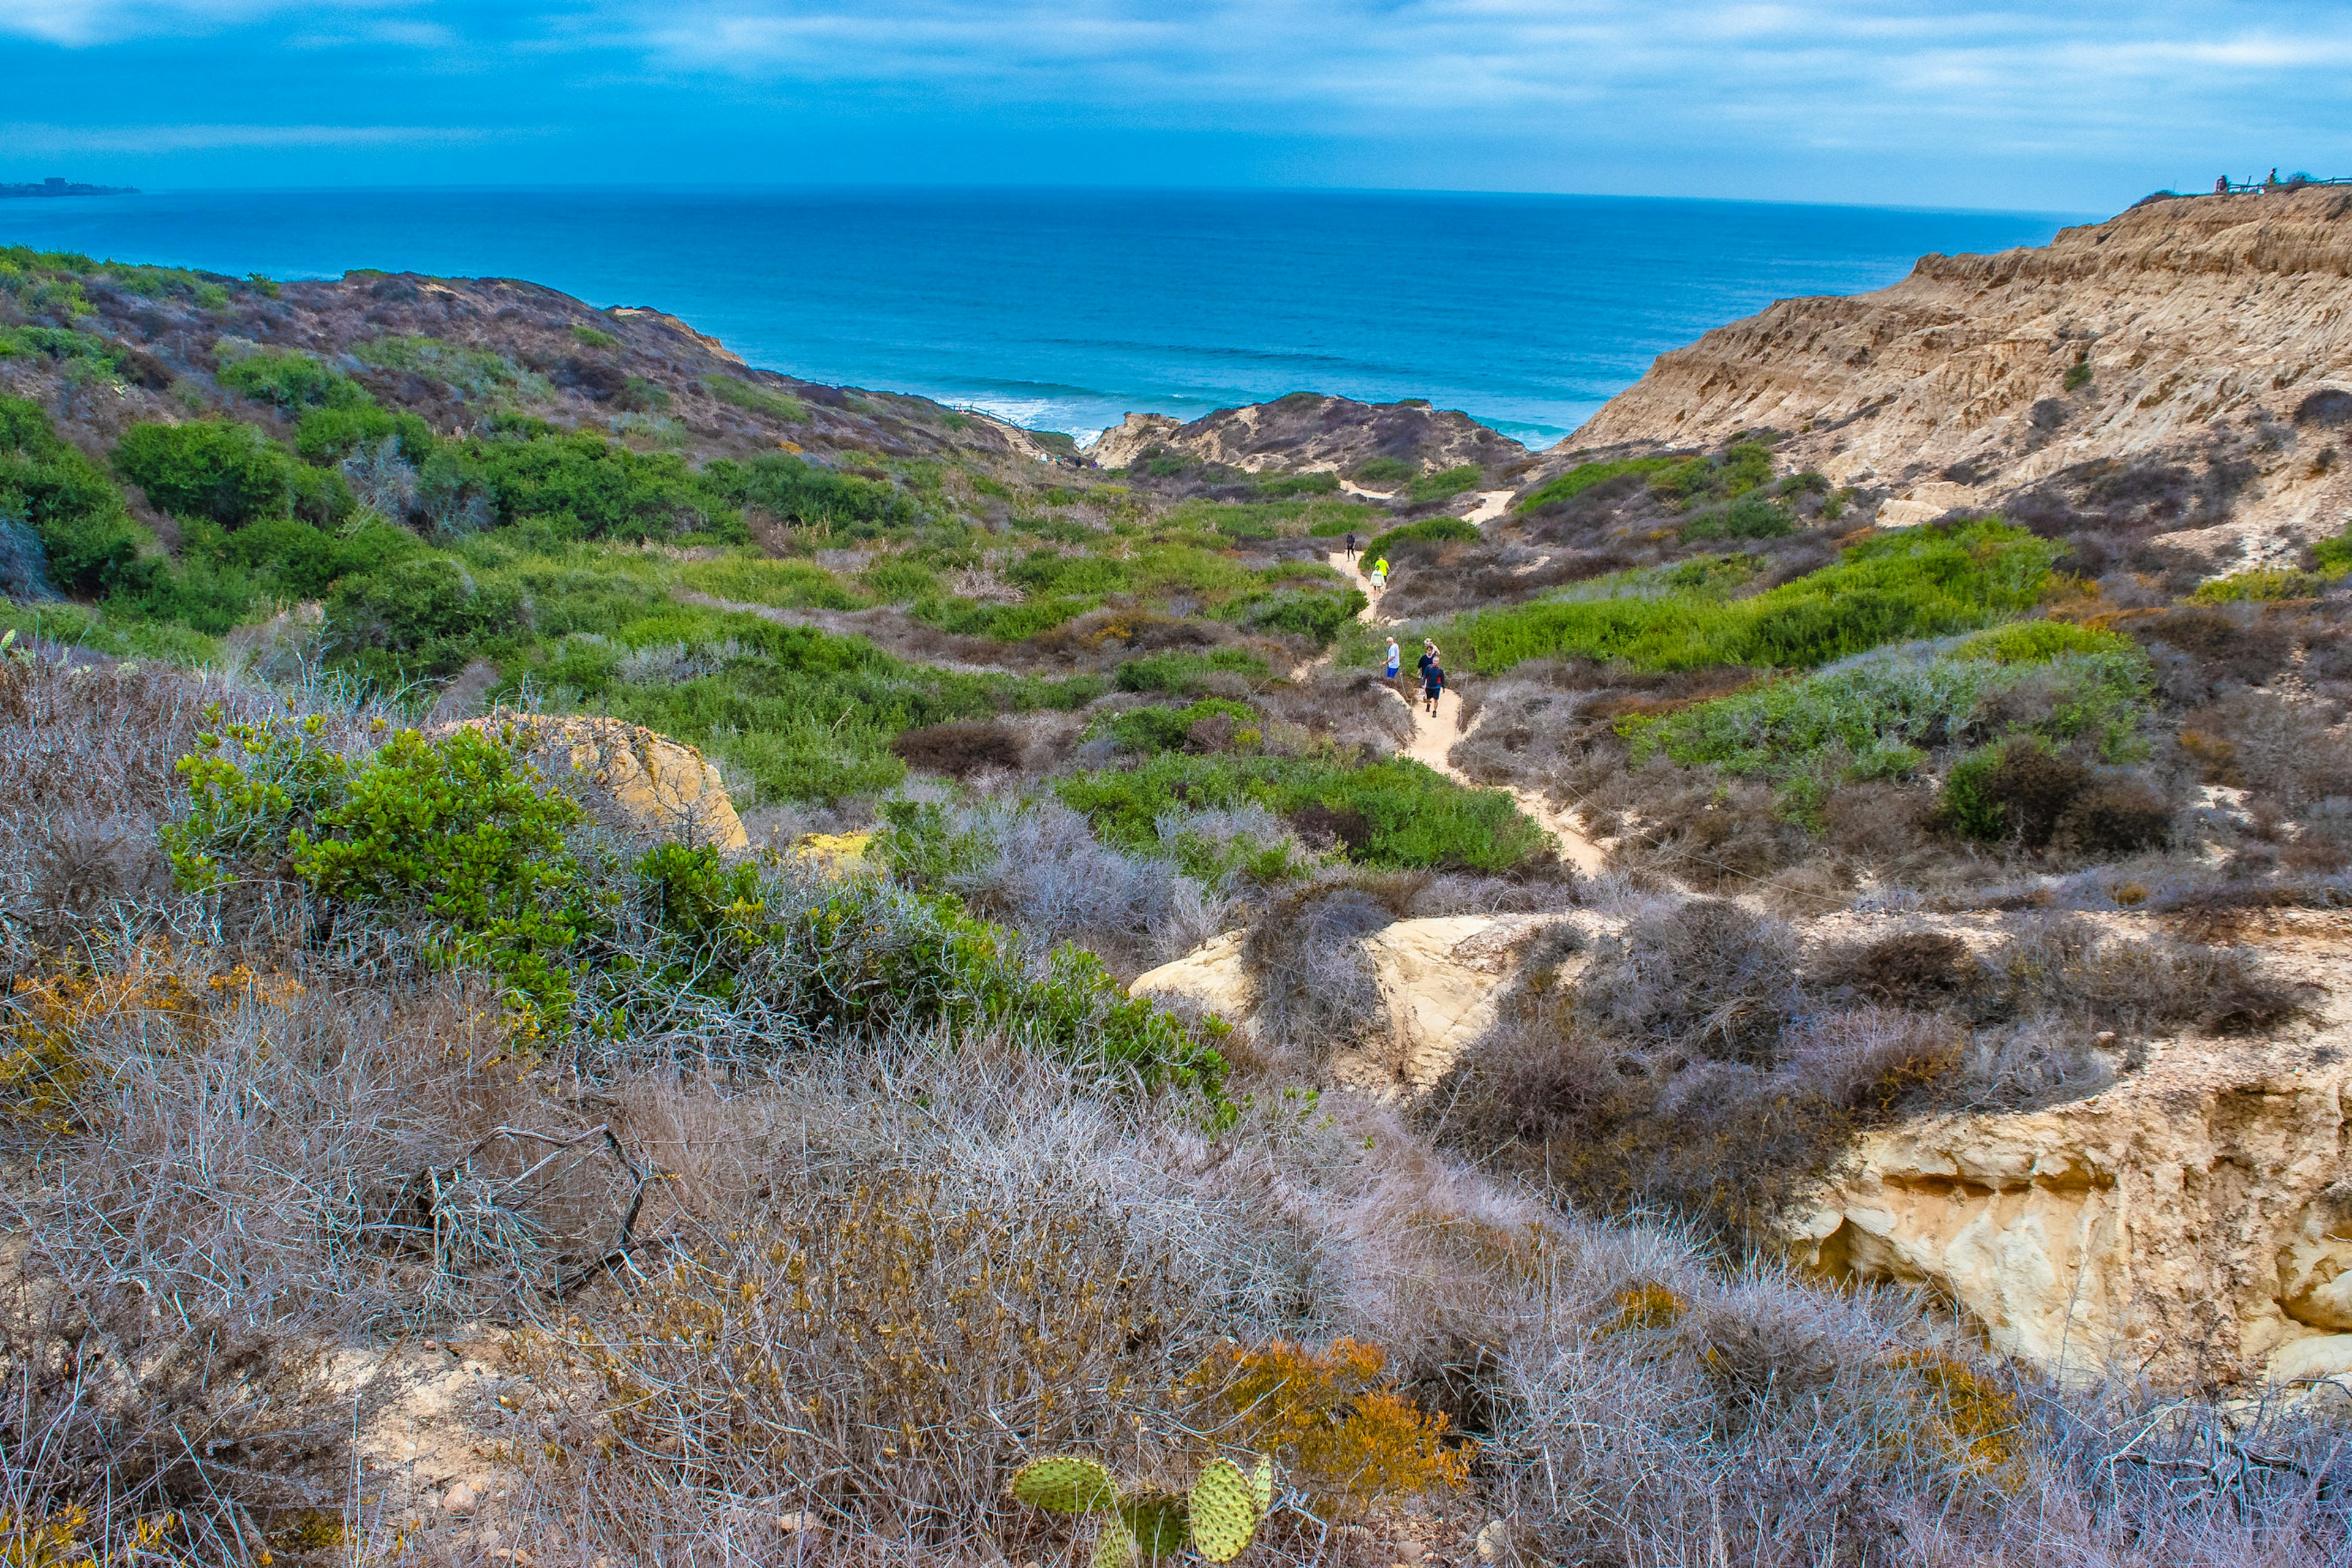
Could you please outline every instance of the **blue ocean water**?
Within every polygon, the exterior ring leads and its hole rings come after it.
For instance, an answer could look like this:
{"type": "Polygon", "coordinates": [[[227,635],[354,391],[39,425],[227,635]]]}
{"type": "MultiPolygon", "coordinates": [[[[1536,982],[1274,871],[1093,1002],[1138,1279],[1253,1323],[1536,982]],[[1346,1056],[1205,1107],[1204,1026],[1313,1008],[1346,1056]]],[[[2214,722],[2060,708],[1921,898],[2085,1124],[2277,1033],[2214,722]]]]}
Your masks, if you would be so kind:
{"type": "Polygon", "coordinates": [[[0,242],[292,279],[365,268],[533,279],[602,305],[655,305],[719,337],[751,363],[824,383],[913,392],[1085,438],[1134,409],[1191,416],[1307,389],[1378,401],[1423,396],[1540,447],[1565,436],[1663,352],[1783,297],[1869,290],[1902,278],[1920,253],[1990,250],[2046,241],[2066,218],[2053,215],[1790,205],[1650,198],[1395,193],[853,189],[695,191],[536,189],[193,192],[0,202],[0,242]]]}

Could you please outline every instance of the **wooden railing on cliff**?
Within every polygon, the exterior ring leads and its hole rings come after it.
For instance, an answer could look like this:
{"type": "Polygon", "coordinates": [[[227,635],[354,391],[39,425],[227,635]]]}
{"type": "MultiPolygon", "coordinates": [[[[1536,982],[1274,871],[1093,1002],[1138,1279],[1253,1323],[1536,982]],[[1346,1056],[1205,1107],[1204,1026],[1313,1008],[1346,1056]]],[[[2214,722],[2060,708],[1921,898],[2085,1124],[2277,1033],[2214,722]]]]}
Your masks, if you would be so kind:
{"type": "Polygon", "coordinates": [[[2212,192],[2217,195],[2253,195],[2284,192],[2311,187],[2352,186],[2352,177],[2320,178],[2300,174],[2284,181],[2273,173],[2267,180],[2234,182],[2225,175],[2218,179],[2212,192]]]}

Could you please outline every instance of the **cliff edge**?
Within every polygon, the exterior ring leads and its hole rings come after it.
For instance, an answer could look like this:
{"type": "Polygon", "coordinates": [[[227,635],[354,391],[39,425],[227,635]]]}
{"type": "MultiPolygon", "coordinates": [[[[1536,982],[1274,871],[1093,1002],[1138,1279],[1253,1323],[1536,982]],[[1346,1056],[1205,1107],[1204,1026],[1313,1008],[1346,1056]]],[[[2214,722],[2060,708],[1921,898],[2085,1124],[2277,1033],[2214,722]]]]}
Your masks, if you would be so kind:
{"type": "Polygon", "coordinates": [[[2050,245],[1989,255],[1925,256],[1903,282],[1871,294],[1788,300],[1665,354],[1565,444],[1548,470],[1594,447],[1702,447],[1742,431],[1776,431],[1783,464],[1890,494],[1881,524],[1921,522],[1956,510],[1994,510],[2062,528],[2084,517],[2164,527],[2240,567],[2275,563],[2305,540],[2342,529],[2352,511],[2352,463],[2339,447],[2352,433],[2352,191],[2317,189],[2152,200],[2104,223],[2063,229],[2050,245]]]}

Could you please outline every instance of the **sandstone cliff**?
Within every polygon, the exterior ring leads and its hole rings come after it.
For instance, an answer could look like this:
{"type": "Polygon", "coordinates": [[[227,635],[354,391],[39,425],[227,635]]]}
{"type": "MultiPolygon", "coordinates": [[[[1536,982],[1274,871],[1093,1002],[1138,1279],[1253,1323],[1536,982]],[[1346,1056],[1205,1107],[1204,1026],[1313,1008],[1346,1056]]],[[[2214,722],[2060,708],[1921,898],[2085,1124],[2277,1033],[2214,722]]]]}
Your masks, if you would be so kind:
{"type": "MultiPolygon", "coordinates": [[[[1865,1137],[1844,1169],[1790,1225],[1797,1261],[1832,1277],[1918,1288],[1948,1303],[1997,1349],[2058,1373],[2143,1373],[2171,1387],[2248,1385],[2352,1374],[2352,997],[2339,994],[2352,953],[2352,919],[2335,911],[2275,911],[2241,936],[2283,975],[2314,985],[2317,1026],[2263,1041],[2168,1040],[2103,1093],[2034,1111],[1917,1118],[1865,1137]]],[[[1402,921],[1361,941],[1389,1017],[1385,1036],[1339,1053],[1326,1065],[1331,1083],[1391,1098],[1429,1090],[1487,1028],[1533,929],[1560,920],[1592,936],[1622,922],[1588,910],[1561,917],[1476,916],[1402,921]]],[[[1134,994],[1183,996],[1248,1030],[1258,994],[1237,932],[1139,978],[1134,994]]],[[[1822,922],[1816,938],[1882,924],[1845,915],[1822,922]]],[[[2127,934],[2148,934],[2145,917],[2112,917],[2127,934]]]]}
{"type": "Polygon", "coordinates": [[[2310,537],[2343,529],[2352,508],[2352,192],[2325,189],[2152,201],[2102,224],[2065,229],[2049,246],[1988,256],[1924,257],[1906,280],[1874,294],[1790,300],[1661,356],[1640,382],[1610,402],[1545,465],[1554,472],[1592,447],[1703,446],[1746,429],[1783,433],[1779,457],[1790,468],[1891,492],[1881,523],[1920,522],[1956,509],[1998,507],[2021,516],[2160,525],[2229,567],[2273,563],[2310,537]]]}
{"type": "Polygon", "coordinates": [[[1124,468],[1155,447],[1246,470],[1335,470],[1348,474],[1371,458],[1386,457],[1414,464],[1424,473],[1467,465],[1487,469],[1517,462],[1528,455],[1520,444],[1454,410],[1437,410],[1420,401],[1377,405],[1301,392],[1268,403],[1217,411],[1186,425],[1161,415],[1129,414],[1122,425],[1105,432],[1087,451],[1101,468],[1124,468]]]}

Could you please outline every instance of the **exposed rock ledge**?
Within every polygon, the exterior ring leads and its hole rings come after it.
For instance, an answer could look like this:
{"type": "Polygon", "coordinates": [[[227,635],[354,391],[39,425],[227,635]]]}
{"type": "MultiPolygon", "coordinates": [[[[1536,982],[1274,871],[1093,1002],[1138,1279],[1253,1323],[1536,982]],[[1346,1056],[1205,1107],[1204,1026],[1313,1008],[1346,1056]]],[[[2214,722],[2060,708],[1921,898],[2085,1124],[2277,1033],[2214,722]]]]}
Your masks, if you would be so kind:
{"type": "Polygon", "coordinates": [[[1353,470],[1370,458],[1385,456],[1411,462],[1425,473],[1466,465],[1487,468],[1519,462],[1528,456],[1522,445],[1454,410],[1437,410],[1420,401],[1376,405],[1301,392],[1262,405],[1219,410],[1185,425],[1168,416],[1130,413],[1120,426],[1106,430],[1087,451],[1103,468],[1127,468],[1146,451],[1163,447],[1191,457],[1250,471],[1353,470]]]}
{"type": "MultiPolygon", "coordinates": [[[[2320,1027],[2294,1039],[2231,1044],[2198,1038],[2158,1044],[2145,1068],[2088,1100],[2020,1114],[1954,1115],[1917,1120],[1866,1138],[1852,1167],[1794,1226],[1800,1261],[1844,1279],[1878,1279],[1927,1289],[1956,1305],[1998,1349],[2061,1373],[2140,1372],[2174,1387],[2352,1375],[2352,1012],[2341,979],[2352,972],[2352,918],[2341,912],[2279,911],[2250,938],[2283,973],[2335,989],[2322,1003],[2320,1027]]],[[[1401,921],[1364,940],[1392,1025],[1382,1047],[1348,1053],[1331,1065],[1335,1081],[1381,1093],[1412,1093],[1431,1086],[1490,1023],[1520,938],[1549,918],[1599,928],[1613,922],[1585,911],[1566,917],[1459,917],[1401,921]]],[[[1182,994],[1246,1029],[1258,993],[1233,933],[1139,978],[1134,992],[1182,994]]],[[[1851,934],[1858,917],[1834,917],[1851,934]]]]}

